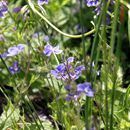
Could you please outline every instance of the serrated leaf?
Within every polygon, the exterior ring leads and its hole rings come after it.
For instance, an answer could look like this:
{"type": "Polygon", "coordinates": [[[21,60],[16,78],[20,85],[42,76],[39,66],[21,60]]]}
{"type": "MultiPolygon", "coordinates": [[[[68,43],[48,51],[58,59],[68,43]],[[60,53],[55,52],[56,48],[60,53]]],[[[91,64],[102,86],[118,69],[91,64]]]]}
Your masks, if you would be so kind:
{"type": "Polygon", "coordinates": [[[18,121],[20,116],[20,112],[18,108],[12,110],[10,106],[6,112],[5,109],[0,118],[0,130],[4,130],[8,127],[13,125],[15,121],[16,123],[18,121]]]}

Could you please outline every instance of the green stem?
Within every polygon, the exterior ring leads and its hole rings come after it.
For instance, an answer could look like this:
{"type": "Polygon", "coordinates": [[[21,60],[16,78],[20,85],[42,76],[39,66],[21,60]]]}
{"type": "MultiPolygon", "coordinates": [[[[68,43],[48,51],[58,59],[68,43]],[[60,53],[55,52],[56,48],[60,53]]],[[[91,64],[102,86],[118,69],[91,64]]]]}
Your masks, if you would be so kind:
{"type": "MultiPolygon", "coordinates": [[[[33,104],[28,95],[27,94],[28,102],[29,107],[30,105],[30,109],[32,109],[34,111],[37,118],[39,122],[41,127],[42,127],[43,130],[45,130],[41,120],[38,115],[35,109],[33,104]]],[[[34,118],[35,118],[35,117],[34,116],[34,118]]]]}
{"type": "MultiPolygon", "coordinates": [[[[10,81],[12,76],[13,76],[10,71],[7,65],[4,60],[1,56],[0,54],[0,58],[3,64],[8,72],[10,76],[9,80],[10,78],[10,81]]],[[[17,84],[15,80],[16,79],[13,79],[14,85],[17,86],[17,84]]],[[[19,93],[18,92],[18,90],[14,87],[15,92],[19,93]]]]}
{"type": "Polygon", "coordinates": [[[90,79],[88,80],[91,80],[92,64],[92,63],[94,59],[95,54],[95,50],[98,45],[98,41],[97,41],[100,27],[102,19],[102,15],[103,11],[102,11],[99,17],[98,22],[96,26],[96,30],[94,38],[92,45],[91,54],[90,68],[89,77],[90,79]]]}
{"type": "Polygon", "coordinates": [[[110,122],[110,130],[113,130],[113,115],[114,111],[113,113],[114,109],[114,105],[115,95],[115,91],[116,81],[116,77],[114,77],[113,86],[112,91],[111,104],[111,109],[110,122]]]}
{"type": "Polygon", "coordinates": [[[57,63],[57,65],[59,65],[59,61],[55,53],[53,53],[54,56],[57,63]]]}
{"type": "MultiPolygon", "coordinates": [[[[108,102],[108,74],[106,74],[105,77],[105,122],[106,120],[105,130],[109,130],[108,129],[109,115],[108,102]]],[[[105,62],[105,70],[107,73],[107,64],[105,62]]],[[[105,55],[105,57],[106,57],[106,56],[105,55]]]]}
{"type": "MultiPolygon", "coordinates": [[[[125,22],[119,24],[119,32],[117,41],[116,54],[117,58],[119,61],[120,63],[122,53],[121,49],[122,45],[122,35],[124,32],[123,33],[124,27],[124,23],[125,22]]],[[[128,25],[129,27],[129,24],[128,25]]]]}
{"type": "MultiPolygon", "coordinates": [[[[111,53],[110,55],[112,56],[114,49],[115,42],[115,38],[117,26],[117,21],[119,12],[118,8],[119,10],[119,0],[117,0],[115,5],[114,16],[112,27],[111,38],[110,44],[111,48],[110,54],[111,53]]],[[[111,57],[110,56],[110,58],[111,58],[111,57]]]]}
{"type": "MultiPolygon", "coordinates": [[[[111,37],[110,46],[111,46],[110,55],[109,57],[111,58],[113,54],[115,42],[115,37],[117,26],[117,22],[119,11],[118,12],[119,6],[119,0],[117,0],[115,5],[114,14],[115,18],[114,16],[112,27],[111,37]]],[[[113,130],[113,115],[114,105],[115,95],[115,91],[116,77],[117,76],[116,71],[113,73],[114,78],[112,90],[111,101],[111,109],[110,113],[111,111],[110,120],[110,130],[113,130]]],[[[111,59],[108,60],[110,60],[109,62],[109,66],[111,69],[111,59]]]]}
{"type": "Polygon", "coordinates": [[[7,65],[6,64],[4,60],[1,56],[0,54],[0,58],[2,62],[6,68],[6,69],[8,72],[11,77],[12,75],[9,70],[7,65]]]}
{"type": "MultiPolygon", "coordinates": [[[[105,68],[105,69],[107,73],[107,64],[106,63],[107,55],[106,40],[106,15],[109,5],[110,1],[109,0],[107,4],[106,1],[107,0],[104,0],[103,5],[104,3],[103,10],[103,25],[104,23],[103,29],[101,34],[103,41],[101,41],[101,39],[100,38],[100,42],[103,43],[104,47],[104,55],[103,56],[104,62],[105,66],[104,64],[105,68]]],[[[108,77],[108,72],[105,76],[105,130],[108,130],[109,114],[108,107],[108,83],[107,85],[108,77]]]]}
{"type": "MultiPolygon", "coordinates": [[[[82,33],[81,35],[74,35],[68,34],[63,32],[54,25],[45,17],[38,11],[36,10],[34,6],[31,2],[31,0],[28,0],[28,3],[30,7],[33,11],[34,12],[38,15],[47,23],[55,30],[61,34],[67,37],[74,38],[81,38],[82,37],[82,33]]],[[[85,37],[95,32],[95,29],[92,29],[92,30],[84,34],[85,37]]]]}
{"type": "Polygon", "coordinates": [[[38,129],[41,130],[41,129],[34,115],[33,114],[30,104],[24,99],[24,98],[23,96],[23,100],[25,104],[28,109],[28,111],[31,115],[34,120],[34,122],[35,122],[38,129]]]}
{"type": "Polygon", "coordinates": [[[124,5],[130,10],[130,4],[127,2],[123,0],[120,0],[120,4],[121,3],[124,5]]]}
{"type": "MultiPolygon", "coordinates": [[[[92,112],[91,114],[92,110],[91,107],[92,109],[92,103],[91,99],[89,99],[86,95],[85,109],[85,125],[86,129],[90,129],[91,125],[91,118],[92,112]]],[[[86,63],[86,54],[85,41],[85,37],[83,33],[83,24],[82,17],[83,19],[82,10],[83,0],[81,0],[80,3],[80,22],[82,30],[82,43],[83,55],[84,59],[85,73],[86,78],[87,80],[87,76],[86,63]]]]}

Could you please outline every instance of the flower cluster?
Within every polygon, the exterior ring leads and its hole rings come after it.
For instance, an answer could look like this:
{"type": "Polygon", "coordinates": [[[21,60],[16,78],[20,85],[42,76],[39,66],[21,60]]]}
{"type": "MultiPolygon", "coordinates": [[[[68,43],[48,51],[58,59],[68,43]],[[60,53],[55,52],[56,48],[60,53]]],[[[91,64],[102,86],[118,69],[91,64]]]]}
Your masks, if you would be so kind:
{"type": "Polygon", "coordinates": [[[48,0],[38,0],[38,3],[39,5],[48,4],[48,0]]]}
{"type": "MultiPolygon", "coordinates": [[[[0,54],[0,57],[3,58],[4,58],[17,55],[18,54],[24,50],[26,45],[24,44],[17,44],[19,45],[15,46],[8,48],[8,49],[4,54],[0,54]]],[[[13,63],[13,65],[8,68],[11,74],[14,74],[20,72],[20,69],[19,64],[17,61],[13,63]]]]}
{"type": "Polygon", "coordinates": [[[20,70],[19,63],[16,61],[15,61],[12,66],[9,67],[9,70],[11,74],[15,74],[19,72],[20,72],[20,70]]]}
{"type": "Polygon", "coordinates": [[[8,48],[7,52],[5,52],[5,53],[0,55],[3,59],[4,58],[17,55],[18,54],[23,51],[26,45],[24,44],[17,44],[19,45],[8,48]]]}
{"type": "Polygon", "coordinates": [[[8,10],[7,3],[7,2],[3,0],[1,1],[0,2],[0,17],[1,17],[5,16],[3,15],[6,14],[8,10]]]}
{"type": "MultiPolygon", "coordinates": [[[[87,96],[89,97],[93,97],[94,95],[94,91],[93,91],[91,86],[88,82],[82,83],[84,84],[79,84],[76,86],[72,85],[72,81],[73,82],[81,76],[83,70],[85,70],[85,66],[83,65],[76,66],[72,65],[75,63],[73,63],[74,61],[74,57],[69,57],[65,62],[61,63],[53,70],[51,70],[51,73],[56,79],[64,81],[65,84],[67,84],[65,87],[65,88],[67,91],[67,95],[66,100],[77,100],[82,93],[83,93],[87,96]]],[[[52,53],[57,54],[63,53],[61,52],[63,51],[59,49],[59,46],[55,47],[54,47],[49,44],[47,44],[44,49],[43,51],[46,56],[50,56],[52,53]]]]}
{"type": "MultiPolygon", "coordinates": [[[[101,11],[101,8],[103,5],[101,1],[102,0],[85,0],[86,5],[89,7],[97,7],[95,9],[96,15],[99,15],[101,11]]],[[[114,4],[114,0],[110,0],[110,2],[108,10],[110,10],[112,4],[113,5],[114,4]]],[[[106,1],[107,1],[108,0],[106,0],[106,1]]]]}
{"type": "Polygon", "coordinates": [[[81,74],[84,69],[85,71],[85,67],[83,65],[77,66],[79,67],[74,68],[71,63],[74,61],[74,57],[69,57],[66,62],[62,63],[57,66],[55,70],[51,70],[51,74],[56,78],[58,79],[62,79],[62,80],[67,82],[76,80],[77,79],[78,79],[81,74]]]}

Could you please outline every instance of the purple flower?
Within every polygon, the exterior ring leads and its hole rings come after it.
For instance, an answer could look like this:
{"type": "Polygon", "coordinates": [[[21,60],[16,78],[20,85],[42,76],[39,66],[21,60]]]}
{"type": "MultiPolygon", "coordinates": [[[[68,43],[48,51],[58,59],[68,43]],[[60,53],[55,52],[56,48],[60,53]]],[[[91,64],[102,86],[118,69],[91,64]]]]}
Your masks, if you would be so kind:
{"type": "Polygon", "coordinates": [[[64,87],[67,91],[66,101],[67,100],[68,101],[72,100],[77,101],[79,97],[80,97],[82,93],[85,93],[87,95],[85,96],[92,97],[94,96],[94,92],[96,91],[92,90],[92,88],[90,84],[91,83],[86,82],[82,84],[78,84],[77,87],[72,86],[72,84],[68,84],[68,85],[64,87]]]}
{"type": "Polygon", "coordinates": [[[10,70],[11,74],[14,74],[20,72],[20,69],[19,64],[16,60],[16,62],[14,62],[12,66],[9,67],[9,72],[10,70]]]}
{"type": "Polygon", "coordinates": [[[59,64],[56,68],[55,70],[51,70],[51,74],[56,78],[59,79],[63,79],[63,81],[65,77],[64,76],[65,70],[65,66],[62,62],[62,64],[59,64]]]}
{"type": "MultiPolygon", "coordinates": [[[[101,0],[89,0],[90,1],[94,1],[96,2],[91,2],[91,4],[89,3],[87,4],[92,5],[96,7],[94,11],[95,11],[96,15],[99,15],[101,12],[101,8],[102,10],[103,3],[101,3],[101,0]]],[[[110,0],[110,2],[108,10],[111,12],[111,8],[113,8],[114,0],[110,0]]],[[[86,4],[87,2],[88,0],[86,0],[86,4]]],[[[109,0],[105,0],[107,1],[109,0]]],[[[107,15],[107,17],[108,17],[108,16],[107,15]]]]}
{"type": "Polygon", "coordinates": [[[73,81],[77,79],[78,79],[82,72],[85,68],[83,65],[81,65],[75,68],[71,63],[74,61],[74,57],[69,57],[66,62],[62,63],[57,66],[55,70],[51,70],[51,74],[57,79],[62,79],[64,81],[68,81],[66,82],[70,81],[73,81]]]}
{"type": "Polygon", "coordinates": [[[23,6],[22,10],[24,10],[23,17],[23,21],[27,20],[29,17],[30,10],[28,8],[24,8],[23,6]]]}
{"type": "Polygon", "coordinates": [[[52,46],[48,43],[45,47],[43,51],[43,52],[46,56],[50,56],[52,53],[57,54],[63,53],[61,52],[63,51],[59,49],[59,46],[54,47],[52,46]]]}
{"type": "Polygon", "coordinates": [[[72,86],[68,85],[64,87],[66,90],[70,91],[71,89],[71,87],[72,86]]]}
{"type": "Polygon", "coordinates": [[[8,48],[8,52],[7,56],[13,56],[18,54],[19,52],[18,48],[16,46],[8,48]]]}
{"type": "Polygon", "coordinates": [[[75,79],[78,79],[81,74],[84,69],[85,71],[85,69],[84,65],[79,65],[81,66],[76,67],[74,71],[75,71],[75,79]]]}
{"type": "Polygon", "coordinates": [[[71,100],[77,101],[80,95],[81,94],[77,92],[74,94],[68,93],[66,97],[67,102],[68,101],[72,101],[71,100]]]}
{"type": "Polygon", "coordinates": [[[39,5],[48,4],[48,0],[38,0],[38,3],[39,5]]]}
{"type": "Polygon", "coordinates": [[[59,72],[63,72],[65,70],[65,66],[62,62],[62,64],[59,64],[56,68],[57,71],[59,72]]]}
{"type": "Polygon", "coordinates": [[[82,72],[84,69],[85,71],[85,69],[84,65],[79,65],[81,66],[76,67],[75,71],[77,74],[82,72]]]}
{"type": "Polygon", "coordinates": [[[46,34],[44,37],[44,40],[45,42],[49,42],[49,38],[46,34]]]}
{"type": "Polygon", "coordinates": [[[7,53],[2,53],[4,54],[0,54],[1,59],[2,58],[6,58],[7,57],[7,53]]]}
{"type": "Polygon", "coordinates": [[[0,10],[0,17],[3,17],[3,14],[0,10]]]}
{"type": "Polygon", "coordinates": [[[95,9],[96,15],[99,15],[101,11],[101,7],[99,6],[98,5],[95,9]]]}
{"type": "Polygon", "coordinates": [[[18,44],[17,46],[11,47],[8,49],[8,53],[7,56],[14,56],[18,54],[23,51],[26,45],[24,44],[18,44]]]}
{"type": "Polygon", "coordinates": [[[17,13],[20,12],[21,8],[22,7],[17,7],[13,9],[13,12],[17,13]]]}
{"type": "Polygon", "coordinates": [[[7,3],[7,2],[3,0],[1,1],[0,2],[0,17],[1,17],[5,16],[3,15],[6,14],[8,10],[7,3]]]}
{"type": "Polygon", "coordinates": [[[86,82],[82,84],[78,84],[77,87],[77,91],[82,92],[86,94],[86,96],[91,97],[95,96],[94,95],[94,92],[96,91],[92,90],[92,88],[90,84],[91,83],[86,82]]]}
{"type": "Polygon", "coordinates": [[[19,51],[20,52],[21,52],[25,49],[26,45],[24,44],[18,44],[17,47],[19,51]]]}
{"type": "Polygon", "coordinates": [[[69,57],[67,60],[66,64],[67,62],[67,64],[73,62],[74,61],[74,57],[69,57]]]}
{"type": "Polygon", "coordinates": [[[97,6],[100,4],[101,0],[85,0],[88,7],[97,6]]]}
{"type": "Polygon", "coordinates": [[[6,52],[3,54],[1,54],[1,57],[4,58],[11,56],[14,56],[18,54],[23,51],[26,45],[24,44],[19,44],[16,46],[8,48],[7,52],[6,52]]]}

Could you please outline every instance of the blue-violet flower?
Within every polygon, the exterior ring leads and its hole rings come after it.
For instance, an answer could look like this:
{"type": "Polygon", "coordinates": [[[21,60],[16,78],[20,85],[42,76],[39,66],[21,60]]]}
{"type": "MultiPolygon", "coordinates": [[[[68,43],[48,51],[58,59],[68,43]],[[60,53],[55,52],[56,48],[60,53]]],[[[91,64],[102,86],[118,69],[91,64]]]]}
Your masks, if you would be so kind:
{"type": "Polygon", "coordinates": [[[3,59],[4,58],[11,56],[14,56],[18,54],[24,50],[26,45],[24,44],[17,44],[19,45],[8,48],[7,52],[5,52],[5,53],[0,55],[3,59]]]}
{"type": "Polygon", "coordinates": [[[38,0],[38,3],[39,5],[48,4],[48,0],[38,0]]]}
{"type": "Polygon", "coordinates": [[[94,95],[94,92],[96,91],[92,90],[92,88],[90,84],[91,83],[86,82],[82,84],[78,84],[77,87],[77,91],[82,92],[86,94],[86,96],[91,97],[95,96],[94,95]]]}
{"type": "Polygon", "coordinates": [[[63,53],[61,52],[63,51],[59,49],[59,46],[54,47],[52,46],[48,43],[45,47],[43,51],[43,52],[46,56],[50,56],[52,53],[57,54],[63,53]]]}
{"type": "Polygon", "coordinates": [[[0,2],[0,17],[1,17],[5,16],[3,15],[6,14],[8,10],[7,3],[7,2],[3,0],[1,1],[0,2]]]}
{"type": "Polygon", "coordinates": [[[75,94],[68,93],[66,97],[67,102],[68,101],[72,101],[71,100],[77,101],[80,95],[81,94],[77,91],[76,90],[75,94]]]}
{"type": "Polygon", "coordinates": [[[88,7],[97,6],[100,4],[101,0],[85,0],[88,7]]]}
{"type": "Polygon", "coordinates": [[[45,42],[49,42],[49,38],[46,34],[44,37],[44,40],[45,42]]]}
{"type": "Polygon", "coordinates": [[[13,12],[17,13],[21,11],[21,7],[17,7],[13,9],[13,12]]]}
{"type": "Polygon", "coordinates": [[[19,64],[16,60],[16,62],[14,62],[12,66],[9,67],[9,70],[11,74],[14,74],[20,72],[20,69],[19,64]]]}
{"type": "Polygon", "coordinates": [[[69,57],[66,62],[62,63],[57,66],[55,70],[51,70],[51,74],[57,79],[62,79],[64,81],[73,81],[77,79],[78,79],[81,74],[84,69],[85,71],[85,67],[82,65],[79,66],[75,68],[70,63],[74,61],[74,57],[69,57]]]}
{"type": "Polygon", "coordinates": [[[24,44],[18,44],[17,46],[11,47],[8,49],[7,56],[14,56],[18,54],[23,51],[26,45],[24,44]]]}

